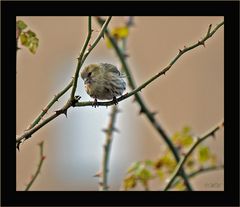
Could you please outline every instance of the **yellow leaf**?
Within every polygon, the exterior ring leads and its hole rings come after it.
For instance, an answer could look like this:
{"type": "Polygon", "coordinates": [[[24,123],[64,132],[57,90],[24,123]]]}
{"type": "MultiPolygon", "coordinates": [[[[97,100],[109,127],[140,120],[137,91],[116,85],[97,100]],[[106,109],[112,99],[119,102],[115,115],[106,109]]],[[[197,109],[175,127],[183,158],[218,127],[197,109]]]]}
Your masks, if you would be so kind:
{"type": "Polygon", "coordinates": [[[106,42],[107,48],[111,49],[113,47],[110,40],[108,40],[110,39],[106,37],[106,42]]]}
{"type": "Polygon", "coordinates": [[[127,190],[128,190],[135,187],[136,185],[136,180],[135,176],[131,175],[133,176],[128,177],[124,179],[124,189],[127,190]]]}
{"type": "Polygon", "coordinates": [[[113,36],[117,39],[122,39],[127,37],[129,33],[128,27],[124,26],[122,27],[117,27],[112,30],[112,32],[111,32],[113,36]]]}

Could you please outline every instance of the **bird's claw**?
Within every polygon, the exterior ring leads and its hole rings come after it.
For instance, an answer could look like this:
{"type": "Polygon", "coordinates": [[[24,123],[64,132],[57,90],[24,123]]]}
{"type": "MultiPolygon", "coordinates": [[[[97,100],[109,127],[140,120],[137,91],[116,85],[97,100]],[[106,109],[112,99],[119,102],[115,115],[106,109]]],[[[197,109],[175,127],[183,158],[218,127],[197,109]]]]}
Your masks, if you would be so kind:
{"type": "Polygon", "coordinates": [[[99,107],[99,105],[96,98],[95,98],[93,103],[92,104],[92,105],[95,109],[98,105],[99,107]]]}
{"type": "Polygon", "coordinates": [[[118,103],[117,99],[114,95],[113,100],[114,104],[117,105],[118,103]]]}

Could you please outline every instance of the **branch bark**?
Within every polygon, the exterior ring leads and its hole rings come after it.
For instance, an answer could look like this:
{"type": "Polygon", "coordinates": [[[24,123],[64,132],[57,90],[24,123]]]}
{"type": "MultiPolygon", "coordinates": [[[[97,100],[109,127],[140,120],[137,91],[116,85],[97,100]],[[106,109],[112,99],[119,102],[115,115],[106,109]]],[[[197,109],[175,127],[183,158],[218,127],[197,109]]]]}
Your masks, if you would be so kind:
{"type": "Polygon", "coordinates": [[[77,81],[79,74],[80,69],[85,60],[92,50],[98,43],[103,35],[105,30],[107,27],[112,17],[110,16],[105,22],[102,27],[101,31],[95,40],[93,44],[89,48],[87,52],[85,52],[89,41],[90,41],[92,29],[91,28],[91,17],[89,17],[88,22],[88,35],[85,42],[83,47],[81,50],[80,55],[78,59],[78,64],[75,73],[74,79],[56,96],[53,99],[43,110],[27,129],[24,133],[16,137],[16,148],[19,149],[21,143],[24,138],[25,140],[29,138],[37,131],[41,128],[48,123],[53,120],[61,114],[63,114],[67,115],[67,111],[71,106],[75,106],[76,102],[81,98],[78,96],[74,96],[76,89],[77,85],[77,81]],[[47,112],[51,106],[55,103],[58,98],[68,91],[73,85],[73,88],[70,97],[66,104],[59,110],[55,111],[56,112],[40,123],[39,122],[41,119],[47,112]]]}
{"type": "Polygon", "coordinates": [[[109,163],[111,146],[113,138],[113,132],[116,131],[117,131],[115,127],[116,118],[118,110],[117,106],[115,105],[113,106],[112,107],[109,123],[107,129],[103,130],[106,134],[105,143],[103,147],[103,155],[102,166],[102,170],[99,176],[100,176],[99,189],[101,191],[108,191],[109,188],[107,178],[109,170],[109,163]]]}

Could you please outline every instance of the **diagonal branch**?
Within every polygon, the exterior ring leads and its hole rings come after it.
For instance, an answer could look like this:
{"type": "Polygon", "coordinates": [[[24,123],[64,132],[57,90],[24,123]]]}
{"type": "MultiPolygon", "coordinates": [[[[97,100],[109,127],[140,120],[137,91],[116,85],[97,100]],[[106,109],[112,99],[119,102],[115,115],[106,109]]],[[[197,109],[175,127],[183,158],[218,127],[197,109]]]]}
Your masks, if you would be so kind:
{"type": "MultiPolygon", "coordinates": [[[[225,23],[223,22],[221,23],[215,27],[215,28],[211,33],[211,25],[209,26],[208,31],[204,39],[193,45],[187,48],[186,46],[183,50],[180,50],[176,57],[170,63],[167,67],[166,67],[159,73],[152,78],[136,89],[136,85],[132,77],[132,75],[126,61],[125,60],[125,55],[118,46],[115,40],[111,35],[108,30],[106,30],[106,34],[109,39],[119,58],[125,71],[126,75],[127,75],[129,84],[133,91],[117,99],[118,102],[133,95],[135,95],[136,100],[140,106],[140,112],[144,113],[154,127],[163,138],[171,150],[177,162],[180,160],[180,157],[177,150],[174,146],[169,137],[158,122],[156,120],[153,114],[147,107],[140,95],[137,92],[139,91],[154,80],[160,76],[166,73],[172,66],[183,54],[192,49],[201,45],[205,45],[205,41],[211,37],[217,30],[219,28],[225,23]]],[[[114,104],[114,103],[115,102],[112,101],[108,102],[99,102],[100,107],[101,106],[108,106],[114,104]]],[[[80,102],[76,105],[80,107],[82,106],[86,106],[88,105],[90,106],[94,103],[90,102],[80,102]]],[[[191,190],[191,187],[183,170],[182,175],[189,190],[191,190]]],[[[99,18],[97,18],[99,24],[102,24],[102,20],[99,18]]]]}
{"type": "Polygon", "coordinates": [[[195,143],[194,143],[190,149],[186,154],[179,162],[175,169],[175,170],[170,178],[168,183],[164,189],[164,191],[167,191],[172,185],[179,173],[183,167],[188,158],[194,150],[200,143],[206,139],[211,136],[214,136],[216,131],[217,131],[222,127],[224,126],[224,122],[222,122],[219,124],[211,130],[207,132],[202,136],[197,138],[195,143]]]}
{"type": "Polygon", "coordinates": [[[54,96],[52,100],[42,109],[42,111],[35,119],[28,127],[27,130],[29,130],[39,123],[40,121],[43,117],[45,115],[55,102],[57,102],[59,98],[65,94],[71,87],[72,85],[72,80],[64,89],[54,96]]]}
{"type": "MultiPolygon", "coordinates": [[[[107,27],[112,17],[109,17],[105,22],[102,27],[101,31],[95,40],[93,44],[88,50],[85,54],[86,48],[87,46],[91,36],[88,35],[84,45],[82,49],[81,50],[80,55],[78,59],[78,63],[74,78],[60,93],[56,95],[53,99],[43,110],[39,115],[32,123],[24,133],[16,137],[16,146],[18,150],[20,145],[21,144],[23,139],[27,139],[31,137],[32,135],[33,134],[45,125],[60,115],[63,114],[67,115],[67,111],[70,107],[75,106],[76,102],[81,98],[78,96],[74,96],[76,89],[77,85],[77,81],[80,69],[85,60],[92,50],[98,43],[103,35],[105,30],[107,27]],[[49,108],[55,103],[57,99],[65,93],[72,85],[73,87],[70,98],[67,102],[60,110],[58,110],[46,119],[40,123],[39,122],[41,119],[46,113],[49,108]],[[72,96],[73,93],[73,98],[72,96]]],[[[88,20],[89,25],[88,29],[89,35],[91,32],[89,31],[92,31],[91,27],[91,17],[89,17],[89,22],[88,20]]]]}
{"type": "MultiPolygon", "coordinates": [[[[205,41],[206,41],[225,23],[223,22],[218,25],[215,28],[212,32],[208,32],[206,36],[200,41],[188,47],[184,47],[184,49],[180,50],[179,51],[179,52],[173,59],[169,64],[169,65],[164,68],[158,73],[148,80],[138,87],[136,88],[133,79],[131,78],[132,76],[130,73],[129,67],[127,65],[125,60],[124,59],[124,55],[120,50],[116,44],[116,42],[111,38],[110,34],[106,29],[106,34],[110,40],[114,47],[122,63],[128,78],[129,78],[129,83],[131,88],[135,88],[135,89],[130,92],[125,94],[117,99],[118,103],[133,95],[135,95],[138,100],[140,99],[140,96],[136,93],[140,91],[152,82],[161,76],[166,74],[166,73],[176,62],[182,55],[195,48],[202,45],[205,45],[205,41]]],[[[90,101],[86,102],[79,102],[74,106],[83,107],[88,106],[92,106],[94,102],[90,101]]],[[[100,106],[109,106],[114,104],[116,102],[112,101],[107,101],[105,102],[98,102],[99,107],[100,106]]],[[[142,99],[139,103],[141,107],[144,107],[143,103],[142,99]]]]}
{"type": "MultiPolygon", "coordinates": [[[[190,173],[190,174],[187,175],[187,176],[189,179],[198,175],[204,173],[217,170],[222,170],[224,169],[224,165],[220,165],[218,166],[202,167],[195,171],[190,173]]],[[[175,187],[180,181],[180,178],[176,178],[171,187],[175,187]]]]}

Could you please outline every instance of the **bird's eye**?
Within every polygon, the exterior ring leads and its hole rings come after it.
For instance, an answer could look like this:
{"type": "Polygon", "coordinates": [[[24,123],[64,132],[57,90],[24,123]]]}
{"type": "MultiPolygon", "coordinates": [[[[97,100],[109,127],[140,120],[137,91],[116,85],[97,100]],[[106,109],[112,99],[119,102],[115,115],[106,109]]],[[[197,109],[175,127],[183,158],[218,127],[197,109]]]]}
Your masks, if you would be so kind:
{"type": "Polygon", "coordinates": [[[88,77],[90,77],[92,73],[93,72],[89,72],[88,75],[88,77]]]}

